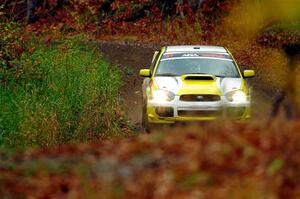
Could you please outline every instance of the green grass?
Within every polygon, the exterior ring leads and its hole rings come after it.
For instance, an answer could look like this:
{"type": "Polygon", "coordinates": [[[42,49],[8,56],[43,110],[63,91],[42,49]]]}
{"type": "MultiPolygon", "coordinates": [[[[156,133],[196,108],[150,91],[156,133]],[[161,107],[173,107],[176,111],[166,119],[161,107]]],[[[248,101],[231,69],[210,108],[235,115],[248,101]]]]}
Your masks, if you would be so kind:
{"type": "Polygon", "coordinates": [[[44,147],[69,143],[85,142],[89,140],[104,137],[120,135],[120,123],[122,122],[118,114],[120,109],[118,98],[121,81],[119,71],[104,60],[100,53],[96,49],[92,50],[89,47],[82,45],[81,39],[76,38],[60,44],[52,45],[49,47],[42,45],[36,45],[36,49],[33,54],[23,54],[19,61],[15,63],[14,69],[0,68],[0,147],[10,148],[40,146],[44,147]]]}

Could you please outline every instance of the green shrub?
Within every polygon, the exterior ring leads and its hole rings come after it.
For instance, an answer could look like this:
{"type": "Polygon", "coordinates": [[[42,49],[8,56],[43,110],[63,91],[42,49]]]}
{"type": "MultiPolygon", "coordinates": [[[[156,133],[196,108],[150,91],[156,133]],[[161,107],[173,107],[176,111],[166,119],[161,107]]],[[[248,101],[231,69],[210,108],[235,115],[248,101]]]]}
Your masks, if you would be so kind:
{"type": "Polygon", "coordinates": [[[82,142],[104,136],[110,136],[119,135],[120,131],[120,122],[118,98],[118,93],[120,86],[120,75],[118,70],[104,61],[102,56],[95,50],[92,51],[82,45],[80,39],[77,38],[60,44],[53,45],[49,47],[38,45],[33,54],[25,53],[21,56],[20,61],[17,61],[14,68],[0,72],[0,79],[2,76],[2,83],[0,83],[0,146],[12,147],[43,146],[41,147],[67,143],[82,142]]]}

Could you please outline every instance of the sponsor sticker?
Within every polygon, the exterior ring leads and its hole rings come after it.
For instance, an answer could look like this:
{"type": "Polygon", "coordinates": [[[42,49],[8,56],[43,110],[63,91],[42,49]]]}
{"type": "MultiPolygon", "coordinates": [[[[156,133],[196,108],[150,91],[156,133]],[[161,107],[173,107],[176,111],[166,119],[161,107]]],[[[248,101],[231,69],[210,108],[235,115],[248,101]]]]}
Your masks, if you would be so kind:
{"type": "Polygon", "coordinates": [[[199,58],[201,57],[206,58],[204,57],[211,58],[215,58],[228,59],[232,60],[231,59],[230,55],[226,54],[210,53],[196,53],[190,52],[192,53],[167,53],[163,55],[162,59],[175,58],[194,58],[192,57],[199,58]]]}

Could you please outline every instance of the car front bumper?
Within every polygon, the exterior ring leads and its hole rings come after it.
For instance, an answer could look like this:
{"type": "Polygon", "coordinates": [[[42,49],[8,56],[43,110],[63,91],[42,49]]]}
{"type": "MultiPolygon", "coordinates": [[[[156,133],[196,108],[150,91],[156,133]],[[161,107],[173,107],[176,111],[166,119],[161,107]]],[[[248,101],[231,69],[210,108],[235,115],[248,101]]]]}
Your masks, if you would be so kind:
{"type": "Polygon", "coordinates": [[[222,95],[221,100],[217,101],[203,102],[190,102],[180,101],[177,95],[174,100],[169,102],[157,102],[152,100],[148,100],[147,107],[148,122],[153,123],[173,123],[179,121],[205,121],[222,119],[241,120],[246,120],[251,118],[251,104],[249,100],[241,102],[230,102],[222,95]]]}

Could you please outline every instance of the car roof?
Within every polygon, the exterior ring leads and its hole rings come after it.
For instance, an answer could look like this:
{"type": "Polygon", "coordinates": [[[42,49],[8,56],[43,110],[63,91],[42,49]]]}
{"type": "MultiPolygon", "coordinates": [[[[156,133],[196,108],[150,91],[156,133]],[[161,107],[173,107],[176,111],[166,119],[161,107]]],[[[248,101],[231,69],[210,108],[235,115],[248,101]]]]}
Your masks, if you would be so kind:
{"type": "Polygon", "coordinates": [[[180,45],[176,46],[167,46],[165,52],[204,52],[221,53],[228,53],[228,51],[222,46],[217,46],[199,45],[180,45]]]}

